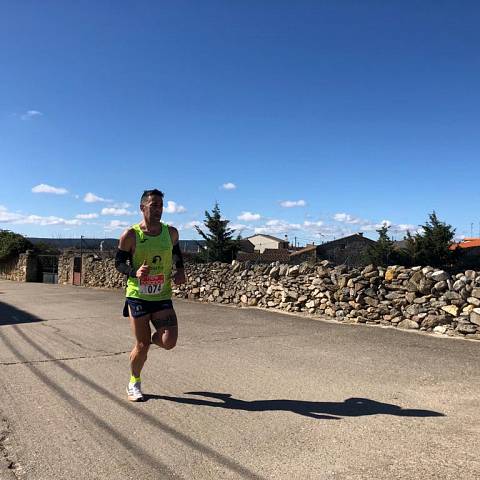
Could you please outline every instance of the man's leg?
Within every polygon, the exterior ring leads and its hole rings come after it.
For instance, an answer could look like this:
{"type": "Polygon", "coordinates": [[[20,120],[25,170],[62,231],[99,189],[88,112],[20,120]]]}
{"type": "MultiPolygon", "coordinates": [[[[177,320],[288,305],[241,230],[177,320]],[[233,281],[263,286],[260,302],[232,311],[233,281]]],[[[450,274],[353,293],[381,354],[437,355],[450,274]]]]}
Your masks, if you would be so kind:
{"type": "Polygon", "coordinates": [[[157,331],[152,335],[151,342],[156,345],[167,350],[174,348],[176,344],[178,336],[178,329],[176,313],[173,308],[158,311],[151,314],[152,322],[157,331]]]}
{"type": "Polygon", "coordinates": [[[135,339],[135,345],[130,354],[130,363],[132,376],[136,377],[140,377],[140,373],[146,360],[150,344],[151,331],[149,321],[150,323],[150,314],[135,318],[131,315],[131,311],[129,317],[131,326],[135,339]]]}

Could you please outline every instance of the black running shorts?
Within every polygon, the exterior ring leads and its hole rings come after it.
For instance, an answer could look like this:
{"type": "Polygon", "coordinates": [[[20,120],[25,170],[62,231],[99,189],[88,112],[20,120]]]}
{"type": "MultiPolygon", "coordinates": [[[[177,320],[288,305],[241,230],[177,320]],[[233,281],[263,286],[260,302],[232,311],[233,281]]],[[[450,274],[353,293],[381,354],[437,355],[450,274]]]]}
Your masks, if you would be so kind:
{"type": "Polygon", "coordinates": [[[147,315],[160,311],[173,309],[173,304],[171,300],[153,301],[148,301],[141,299],[127,297],[124,304],[123,313],[123,317],[129,317],[130,312],[134,318],[136,318],[147,315]]]}

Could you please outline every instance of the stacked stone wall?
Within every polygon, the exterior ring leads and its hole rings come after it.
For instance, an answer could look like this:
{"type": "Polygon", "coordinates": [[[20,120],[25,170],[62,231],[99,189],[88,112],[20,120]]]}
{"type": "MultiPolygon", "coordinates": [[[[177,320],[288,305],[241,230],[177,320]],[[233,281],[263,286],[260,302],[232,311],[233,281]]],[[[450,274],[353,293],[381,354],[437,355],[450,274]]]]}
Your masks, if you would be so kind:
{"type": "Polygon", "coordinates": [[[125,275],[122,274],[115,269],[115,259],[110,256],[101,257],[97,255],[85,255],[82,260],[82,285],[89,287],[116,288],[124,288],[126,284],[126,280],[125,275]]]}
{"type": "Polygon", "coordinates": [[[59,256],[58,263],[58,284],[72,284],[73,266],[73,255],[69,253],[66,253],[59,256]]]}
{"type": "Polygon", "coordinates": [[[24,271],[24,258],[20,257],[16,257],[5,262],[0,265],[0,278],[9,280],[18,281],[24,281],[25,274],[24,271]]]}
{"type": "MultiPolygon", "coordinates": [[[[341,322],[375,324],[469,338],[480,340],[480,271],[468,270],[455,274],[429,267],[417,267],[409,268],[398,266],[378,268],[371,265],[364,268],[348,268],[344,266],[335,266],[326,261],[316,265],[309,264],[293,265],[275,263],[268,265],[235,262],[231,264],[214,263],[208,264],[186,264],[187,281],[186,285],[174,286],[173,292],[176,297],[205,302],[235,305],[241,307],[256,307],[302,313],[315,317],[330,318],[341,322]]],[[[82,258],[82,285],[86,287],[125,288],[125,276],[116,271],[113,255],[84,254],[82,258]]],[[[71,283],[74,254],[65,254],[59,258],[59,283],[71,283]]],[[[11,273],[1,273],[2,277],[24,282],[27,269],[27,254],[20,258],[11,273]]]]}
{"type": "Polygon", "coordinates": [[[315,266],[305,264],[293,266],[275,264],[266,266],[243,264],[235,262],[231,265],[217,263],[205,265],[190,265],[187,269],[188,284],[174,288],[176,296],[200,301],[243,306],[256,306],[269,309],[278,309],[290,312],[302,312],[314,316],[328,317],[341,322],[375,324],[442,334],[463,336],[474,339],[480,339],[480,272],[470,270],[454,275],[428,267],[409,268],[394,266],[387,268],[376,268],[371,265],[361,269],[351,269],[341,266],[335,267],[325,261],[315,266]]]}
{"type": "Polygon", "coordinates": [[[37,257],[30,251],[20,254],[20,255],[0,264],[0,278],[13,281],[26,282],[35,281],[37,273],[37,257]]]}

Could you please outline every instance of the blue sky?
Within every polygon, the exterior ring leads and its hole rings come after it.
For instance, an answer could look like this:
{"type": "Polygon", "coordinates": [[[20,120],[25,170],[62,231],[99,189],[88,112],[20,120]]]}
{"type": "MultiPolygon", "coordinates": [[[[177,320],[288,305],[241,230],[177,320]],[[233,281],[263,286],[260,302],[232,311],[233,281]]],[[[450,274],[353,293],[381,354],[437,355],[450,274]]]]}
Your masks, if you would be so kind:
{"type": "Polygon", "coordinates": [[[192,226],[218,201],[224,217],[245,236],[258,232],[298,239],[296,243],[319,242],[361,231],[373,239],[383,220],[392,225],[391,234],[399,239],[425,222],[431,210],[457,230],[457,237],[479,235],[480,111],[480,3],[473,1],[289,1],[275,0],[209,1],[0,1],[0,79],[0,227],[34,237],[116,237],[139,218],[139,196],[146,187],[165,191],[165,221],[179,227],[182,239],[199,238],[192,226]]]}

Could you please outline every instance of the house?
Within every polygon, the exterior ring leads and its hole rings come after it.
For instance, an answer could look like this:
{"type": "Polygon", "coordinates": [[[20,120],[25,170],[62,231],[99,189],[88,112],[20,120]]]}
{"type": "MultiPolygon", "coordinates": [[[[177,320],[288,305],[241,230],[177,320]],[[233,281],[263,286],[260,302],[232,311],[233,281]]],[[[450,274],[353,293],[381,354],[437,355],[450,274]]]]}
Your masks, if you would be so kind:
{"type": "Polygon", "coordinates": [[[365,264],[364,255],[368,248],[377,242],[363,236],[362,232],[318,245],[308,245],[304,248],[290,254],[290,263],[298,264],[306,261],[314,263],[324,260],[328,260],[338,265],[343,264],[350,266],[361,266],[365,264]]]}
{"type": "Polygon", "coordinates": [[[254,253],[255,249],[255,245],[247,239],[241,239],[239,242],[240,247],[239,251],[246,253],[254,253]]]}
{"type": "Polygon", "coordinates": [[[237,254],[236,259],[240,261],[251,261],[257,263],[269,263],[277,261],[284,263],[288,263],[290,254],[288,238],[282,239],[270,235],[262,234],[257,234],[241,240],[240,243],[240,250],[237,254]]]}
{"type": "Polygon", "coordinates": [[[480,238],[466,238],[459,242],[454,244],[450,246],[450,250],[455,251],[459,254],[458,265],[467,267],[474,268],[480,267],[480,238]]]}
{"type": "Polygon", "coordinates": [[[289,246],[289,242],[287,236],[283,239],[268,235],[264,234],[258,234],[245,238],[254,246],[254,252],[263,253],[267,249],[280,249],[288,250],[289,246]]]}

